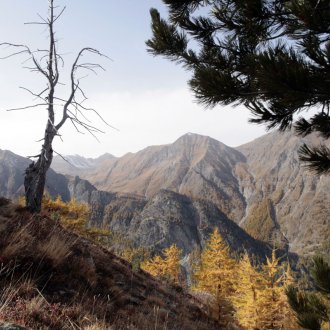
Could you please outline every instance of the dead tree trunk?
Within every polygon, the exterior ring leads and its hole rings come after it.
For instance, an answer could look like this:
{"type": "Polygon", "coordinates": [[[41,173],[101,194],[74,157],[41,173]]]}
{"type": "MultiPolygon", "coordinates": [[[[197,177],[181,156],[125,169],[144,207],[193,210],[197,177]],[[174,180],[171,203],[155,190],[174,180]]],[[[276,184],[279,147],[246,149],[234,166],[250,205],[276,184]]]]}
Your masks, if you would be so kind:
{"type": "Polygon", "coordinates": [[[26,170],[24,182],[26,206],[33,213],[40,212],[41,206],[46,180],[46,174],[52,162],[53,156],[53,151],[52,144],[60,129],[68,119],[80,134],[81,132],[78,127],[85,130],[95,137],[94,133],[102,131],[91,125],[83,112],[94,112],[104,122],[101,116],[92,108],[88,108],[82,104],[87,98],[84,92],[80,86],[80,81],[83,77],[77,77],[77,72],[83,70],[95,73],[99,69],[105,69],[99,64],[95,64],[88,61],[81,63],[80,58],[87,53],[103,56],[98,50],[88,47],[81,49],[71,67],[69,88],[70,90],[68,97],[58,97],[56,93],[59,80],[59,62],[64,66],[64,61],[57,51],[57,46],[54,29],[54,25],[64,11],[65,7],[56,15],[54,12],[57,7],[54,4],[55,0],[49,0],[49,14],[48,18],[41,18],[42,22],[35,22],[30,24],[38,24],[47,26],[49,33],[49,45],[48,49],[39,49],[32,51],[28,46],[5,42],[0,44],[0,46],[11,47],[18,50],[2,59],[17,55],[26,54],[30,57],[26,60],[32,62],[32,66],[27,67],[30,71],[40,73],[46,80],[46,88],[38,94],[27,88],[22,88],[42,102],[33,105],[14,109],[9,109],[9,111],[40,107],[46,108],[48,115],[45,133],[44,133],[42,149],[39,155],[32,157],[38,160],[30,164],[26,170]],[[57,124],[55,122],[56,109],[61,114],[57,124]],[[77,94],[80,94],[80,101],[77,100],[77,94]]]}
{"type": "Polygon", "coordinates": [[[45,133],[45,137],[44,142],[41,153],[37,161],[30,164],[26,170],[25,175],[24,181],[25,195],[26,207],[33,213],[37,213],[41,211],[42,198],[43,196],[46,180],[47,172],[51,164],[53,156],[52,142],[56,134],[54,128],[48,123],[45,133]]]}

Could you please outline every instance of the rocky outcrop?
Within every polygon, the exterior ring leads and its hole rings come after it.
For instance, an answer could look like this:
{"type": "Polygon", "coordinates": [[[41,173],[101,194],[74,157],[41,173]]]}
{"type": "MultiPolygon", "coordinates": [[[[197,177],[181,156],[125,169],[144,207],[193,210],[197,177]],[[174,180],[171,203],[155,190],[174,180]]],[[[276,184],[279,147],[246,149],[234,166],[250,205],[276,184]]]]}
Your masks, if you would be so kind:
{"type": "Polygon", "coordinates": [[[330,212],[330,176],[319,176],[307,170],[299,161],[297,150],[305,142],[312,145],[320,143],[320,139],[315,134],[302,139],[289,132],[273,132],[238,148],[246,158],[245,168],[239,163],[235,171],[247,204],[246,213],[240,222],[243,228],[249,227],[263,235],[265,234],[261,230],[259,215],[255,211],[267,198],[272,205],[272,218],[278,234],[282,236],[288,243],[290,250],[304,255],[318,251],[325,251],[327,243],[329,246],[330,228],[330,220],[328,216],[330,212]]]}
{"type": "Polygon", "coordinates": [[[91,201],[92,209],[91,223],[108,227],[114,232],[121,234],[127,240],[137,246],[144,247],[158,253],[159,251],[175,243],[186,254],[190,253],[194,248],[202,248],[213,230],[217,227],[233,251],[240,253],[246,251],[262,258],[272,249],[265,244],[254,239],[226,216],[214,203],[203,200],[194,200],[187,196],[167,190],[161,190],[155,196],[148,200],[140,196],[115,194],[104,192],[93,192],[91,201]]]}

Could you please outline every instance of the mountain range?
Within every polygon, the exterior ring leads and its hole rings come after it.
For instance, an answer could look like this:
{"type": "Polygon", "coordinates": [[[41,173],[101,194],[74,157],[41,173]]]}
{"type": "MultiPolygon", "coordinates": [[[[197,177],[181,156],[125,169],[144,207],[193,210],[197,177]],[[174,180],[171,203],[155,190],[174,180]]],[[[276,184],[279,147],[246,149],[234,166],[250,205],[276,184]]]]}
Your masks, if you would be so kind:
{"type": "MultiPolygon", "coordinates": [[[[91,222],[100,225],[108,225],[112,230],[123,233],[128,239],[140,245],[160,249],[175,243],[186,252],[203,245],[210,232],[217,226],[227,242],[236,250],[247,250],[255,254],[274,245],[300,255],[306,255],[321,251],[328,251],[330,233],[329,208],[330,179],[326,176],[319,176],[306,170],[298,160],[297,151],[302,142],[315,143],[319,142],[319,138],[313,135],[304,139],[299,138],[290,132],[273,132],[237,148],[231,148],[210,137],[187,133],[172,144],[149,147],[139,152],[126,154],[122,158],[106,154],[96,159],[87,159],[80,156],[66,156],[67,161],[55,156],[48,176],[47,189],[52,196],[59,194],[66,200],[73,197],[90,204],[92,212],[91,222]]],[[[7,151],[0,151],[0,194],[7,197],[20,194],[24,170],[29,161],[7,151]]]]}

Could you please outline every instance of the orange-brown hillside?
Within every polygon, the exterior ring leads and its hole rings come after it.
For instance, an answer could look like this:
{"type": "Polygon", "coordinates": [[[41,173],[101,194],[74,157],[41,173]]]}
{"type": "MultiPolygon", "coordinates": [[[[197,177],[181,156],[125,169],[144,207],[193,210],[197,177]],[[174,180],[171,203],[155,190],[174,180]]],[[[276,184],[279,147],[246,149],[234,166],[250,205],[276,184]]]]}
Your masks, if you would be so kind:
{"type": "Polygon", "coordinates": [[[23,208],[13,204],[8,200],[0,197],[0,320],[18,323],[29,329],[176,329],[220,329],[204,312],[202,304],[179,287],[167,285],[156,280],[141,270],[133,271],[131,265],[103,248],[77,235],[66,230],[57,222],[51,219],[46,212],[33,216],[23,208]]]}

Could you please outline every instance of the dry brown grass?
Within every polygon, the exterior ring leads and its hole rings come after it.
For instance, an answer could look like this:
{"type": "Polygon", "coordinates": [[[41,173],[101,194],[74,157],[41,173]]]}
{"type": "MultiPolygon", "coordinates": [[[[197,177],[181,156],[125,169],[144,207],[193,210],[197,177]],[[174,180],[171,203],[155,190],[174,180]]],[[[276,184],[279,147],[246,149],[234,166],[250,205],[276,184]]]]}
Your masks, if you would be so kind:
{"type": "MultiPolygon", "coordinates": [[[[17,231],[8,236],[6,240],[8,242],[4,248],[2,250],[0,256],[3,259],[10,259],[16,256],[24,249],[29,245],[30,245],[33,240],[33,238],[31,234],[30,233],[29,227],[32,227],[29,223],[27,224],[17,231]]],[[[1,231],[5,231],[5,227],[3,227],[1,231]]]]}
{"type": "Polygon", "coordinates": [[[88,240],[66,230],[58,223],[53,221],[46,212],[33,217],[23,208],[6,204],[0,207],[0,252],[2,268],[0,272],[0,319],[21,324],[30,329],[47,330],[45,329],[61,330],[138,329],[148,330],[181,329],[215,330],[219,327],[201,310],[201,303],[185,293],[182,289],[159,282],[141,270],[133,271],[131,264],[117,257],[107,250],[88,240]]]}
{"type": "Polygon", "coordinates": [[[65,232],[63,231],[53,231],[45,241],[38,243],[37,249],[39,254],[40,254],[41,258],[45,258],[50,259],[54,267],[56,267],[65,261],[72,253],[71,249],[75,242],[76,241],[72,241],[72,237],[66,237],[65,232]]]}
{"type": "Polygon", "coordinates": [[[105,324],[106,323],[98,323],[100,322],[96,323],[90,325],[83,328],[83,330],[114,330],[114,328],[105,324]]]}

